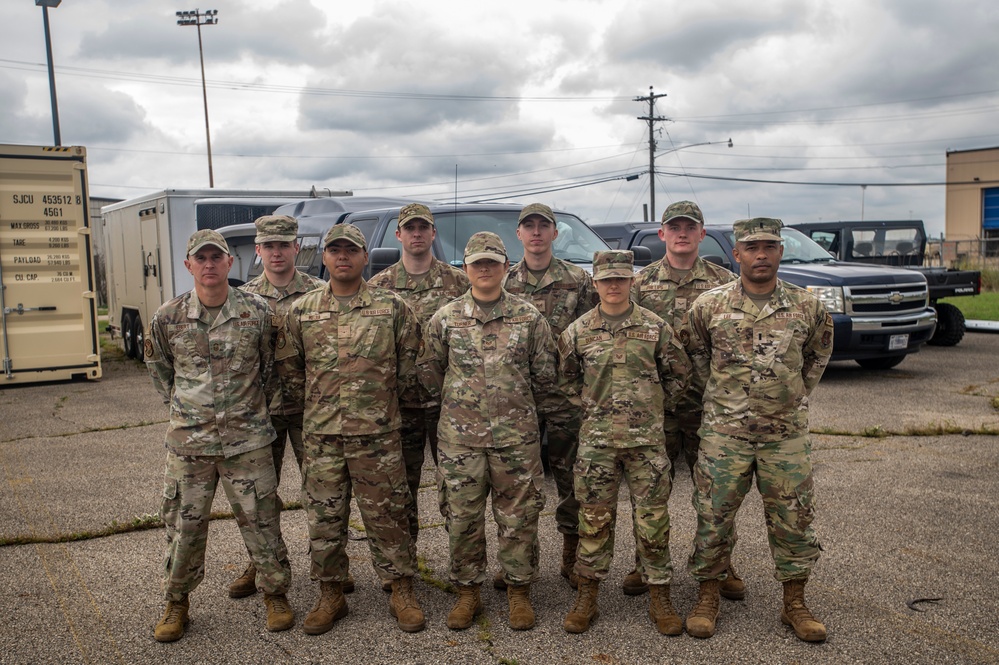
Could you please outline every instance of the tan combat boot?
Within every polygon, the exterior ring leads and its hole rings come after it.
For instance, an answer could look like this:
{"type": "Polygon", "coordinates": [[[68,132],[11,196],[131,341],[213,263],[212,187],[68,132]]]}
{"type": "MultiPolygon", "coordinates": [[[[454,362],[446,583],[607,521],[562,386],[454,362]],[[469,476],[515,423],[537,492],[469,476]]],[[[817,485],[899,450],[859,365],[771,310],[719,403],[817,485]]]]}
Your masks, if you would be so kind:
{"type": "Polygon", "coordinates": [[[331,582],[321,581],[320,586],[321,594],[316,604],[306,617],[303,624],[303,629],[306,634],[313,635],[320,635],[330,630],[336,621],[348,615],[348,607],[342,591],[342,584],[338,582],[331,582]]]}
{"type": "Polygon", "coordinates": [[[390,614],[396,618],[401,631],[412,633],[422,631],[426,625],[425,616],[414,592],[412,577],[403,577],[392,581],[392,593],[389,603],[390,614]]]}
{"type": "Polygon", "coordinates": [[[453,630],[465,630],[471,626],[475,617],[483,610],[480,594],[480,584],[473,585],[457,587],[458,598],[447,618],[447,627],[453,630]]]}
{"type": "Polygon", "coordinates": [[[535,626],[536,618],[530,599],[530,584],[510,585],[507,590],[509,609],[509,624],[512,630],[529,630],[535,626]]]}
{"type": "Polygon", "coordinates": [[[563,627],[568,633],[581,633],[586,632],[599,615],[597,604],[597,600],[599,581],[592,578],[578,577],[577,598],[573,607],[564,620],[563,627]]]}
{"type": "Polygon", "coordinates": [[[708,638],[714,635],[719,609],[719,591],[720,583],[718,579],[700,582],[698,602],[687,617],[686,622],[687,633],[697,638],[708,638]]]}
{"type": "Polygon", "coordinates": [[[189,621],[189,599],[187,595],[180,601],[168,601],[163,616],[155,627],[154,634],[155,640],[159,642],[171,642],[179,640],[184,636],[185,628],[189,621]]]}
{"type": "Polygon", "coordinates": [[[783,582],[783,606],[781,616],[782,623],[792,627],[797,637],[805,642],[821,642],[826,640],[827,634],[825,626],[814,617],[804,602],[804,588],[808,578],[783,582]]]}
{"type": "Polygon", "coordinates": [[[242,598],[250,596],[257,592],[255,581],[256,570],[253,562],[251,561],[241,576],[237,578],[229,585],[228,590],[230,598],[242,598]]]}
{"type": "Polygon", "coordinates": [[[730,563],[727,572],[727,579],[721,581],[720,588],[720,595],[725,598],[731,600],[744,600],[746,593],[746,586],[743,580],[735,571],[734,566],[730,563]]]}
{"type": "Polygon", "coordinates": [[[266,626],[268,631],[273,632],[277,632],[289,629],[294,625],[295,615],[288,602],[285,594],[265,594],[264,601],[267,613],[266,626]]]}
{"type": "Polygon", "coordinates": [[[683,634],[683,623],[671,604],[669,585],[650,585],[650,595],[649,616],[661,634],[673,636],[683,634]]]}
{"type": "Polygon", "coordinates": [[[649,591],[649,585],[644,581],[641,574],[638,569],[639,557],[636,551],[635,558],[636,567],[626,575],[623,581],[622,586],[624,594],[630,596],[641,595],[649,591]]]}
{"type": "Polygon", "coordinates": [[[569,583],[572,588],[576,590],[578,581],[577,577],[573,571],[576,560],[579,538],[577,534],[563,534],[563,542],[562,561],[560,569],[561,574],[569,583]]]}

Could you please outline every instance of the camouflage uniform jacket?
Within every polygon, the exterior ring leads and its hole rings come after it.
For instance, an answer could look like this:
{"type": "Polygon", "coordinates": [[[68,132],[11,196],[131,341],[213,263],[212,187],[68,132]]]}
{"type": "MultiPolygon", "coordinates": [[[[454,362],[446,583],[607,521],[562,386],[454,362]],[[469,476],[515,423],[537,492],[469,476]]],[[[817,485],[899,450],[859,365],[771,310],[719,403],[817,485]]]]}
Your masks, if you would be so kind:
{"type": "Polygon", "coordinates": [[[534,277],[523,260],[512,266],[507,274],[504,287],[507,292],[528,300],[544,315],[551,328],[554,339],[558,339],[564,329],[571,323],[595,306],[599,300],[593,286],[591,277],[586,271],[572,264],[553,256],[546,274],[539,281],[534,277]]]}
{"type": "Polygon", "coordinates": [[[339,435],[351,436],[380,434],[399,429],[401,425],[398,395],[403,391],[415,389],[415,363],[420,344],[420,329],[412,311],[402,298],[385,289],[371,288],[362,281],[359,291],[347,305],[341,305],[334,296],[329,284],[306,294],[294,304],[289,315],[286,336],[278,335],[276,357],[281,373],[304,373],[305,403],[303,430],[306,434],[339,435]]]}
{"type": "Polygon", "coordinates": [[[691,270],[684,276],[678,276],[665,257],[649,265],[638,272],[632,286],[632,300],[637,304],[651,310],[665,320],[676,330],[680,331],[684,316],[697,297],[708,290],[735,280],[736,275],[723,267],[714,264],[697,257],[691,270]]]}
{"type": "Polygon", "coordinates": [[[555,412],[566,407],[557,390],[555,347],[548,324],[538,310],[527,301],[504,292],[490,314],[484,315],[473,299],[470,291],[460,298],[442,307],[431,319],[425,329],[425,348],[419,363],[420,380],[433,398],[440,398],[442,406],[439,430],[439,443],[475,447],[498,447],[539,442],[537,414],[555,412]]]}
{"type": "MultiPolygon", "coordinates": [[[[415,282],[407,272],[401,261],[385,269],[370,279],[369,285],[388,289],[403,297],[413,310],[421,327],[425,325],[437,310],[444,305],[461,296],[470,287],[467,275],[462,271],[434,258],[429,273],[420,282],[415,282]]],[[[427,400],[425,392],[421,390],[418,395],[408,394],[399,396],[403,406],[418,408],[436,406],[437,401],[427,400]]]]}
{"type": "Polygon", "coordinates": [[[695,302],[689,313],[687,328],[681,333],[693,366],[695,383],[704,387],[704,413],[701,430],[753,443],[775,442],[808,434],[808,396],[818,383],[831,355],[833,339],[833,322],[825,307],[813,295],[798,287],[779,280],[768,304],[760,311],[744,291],[741,281],[737,280],[707,292],[695,302]]]}
{"type": "Polygon", "coordinates": [[[272,329],[269,309],[263,298],[230,288],[225,302],[214,323],[193,290],[164,303],[153,316],[144,344],[145,361],[156,388],[170,406],[170,420],[166,436],[166,448],[177,455],[230,457],[269,445],[276,436],[267,409],[268,398],[264,389],[273,367],[272,329]]]}
{"type": "MultiPolygon", "coordinates": [[[[260,275],[241,286],[242,290],[262,296],[267,302],[272,313],[271,321],[276,337],[277,332],[284,329],[286,319],[293,305],[301,296],[309,291],[324,286],[325,282],[296,269],[293,279],[285,289],[280,290],[268,281],[265,274],[260,275]]],[[[269,407],[270,414],[280,416],[296,415],[303,412],[304,407],[301,397],[304,391],[304,386],[283,385],[292,378],[273,371],[267,393],[273,395],[269,407]]]]}
{"type": "Polygon", "coordinates": [[[651,311],[636,305],[630,315],[612,332],[596,307],[569,326],[559,339],[559,372],[561,389],[573,399],[582,398],[583,420],[579,436],[581,444],[623,448],[664,444],[664,409],[673,409],[687,386],[691,367],[687,355],[670,325],[651,311]]]}

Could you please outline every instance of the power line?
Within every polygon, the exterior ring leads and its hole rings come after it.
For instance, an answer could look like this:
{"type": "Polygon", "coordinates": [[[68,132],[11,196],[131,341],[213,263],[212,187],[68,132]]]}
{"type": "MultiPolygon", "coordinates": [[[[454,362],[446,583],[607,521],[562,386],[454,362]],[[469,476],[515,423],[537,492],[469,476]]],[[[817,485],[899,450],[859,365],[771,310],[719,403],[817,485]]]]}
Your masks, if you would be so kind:
{"type": "MultiPolygon", "coordinates": [[[[630,97],[608,96],[524,96],[468,95],[446,93],[428,93],[393,91],[380,91],[294,86],[249,82],[208,80],[207,85],[212,88],[293,94],[352,97],[362,98],[449,101],[509,102],[604,102],[627,101],[630,97]]],[[[201,86],[200,80],[183,77],[105,70],[68,66],[57,68],[63,75],[187,86],[201,86]]],[[[44,64],[0,58],[0,68],[36,71],[44,64]]]]}

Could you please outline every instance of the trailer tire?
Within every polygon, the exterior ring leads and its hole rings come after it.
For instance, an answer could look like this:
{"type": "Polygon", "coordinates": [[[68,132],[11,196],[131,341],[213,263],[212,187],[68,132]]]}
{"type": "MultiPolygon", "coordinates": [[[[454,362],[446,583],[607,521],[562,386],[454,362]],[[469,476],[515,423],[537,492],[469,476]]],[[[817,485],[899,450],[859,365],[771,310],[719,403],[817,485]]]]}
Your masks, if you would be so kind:
{"type": "Polygon", "coordinates": [[[144,330],[142,324],[141,317],[136,315],[132,324],[132,337],[135,347],[135,354],[134,358],[140,361],[144,361],[144,330]]]}
{"type": "Polygon", "coordinates": [[[936,346],[955,346],[962,340],[965,333],[965,319],[960,309],[948,303],[935,303],[934,307],[937,313],[937,326],[933,335],[928,344],[936,346]]]}
{"type": "Polygon", "coordinates": [[[855,362],[865,369],[878,370],[885,370],[890,369],[898,365],[905,359],[906,355],[893,356],[859,359],[855,362]]]}
{"type": "Polygon", "coordinates": [[[133,325],[133,316],[131,312],[126,312],[122,314],[121,327],[124,351],[126,357],[133,359],[137,357],[133,325]]]}

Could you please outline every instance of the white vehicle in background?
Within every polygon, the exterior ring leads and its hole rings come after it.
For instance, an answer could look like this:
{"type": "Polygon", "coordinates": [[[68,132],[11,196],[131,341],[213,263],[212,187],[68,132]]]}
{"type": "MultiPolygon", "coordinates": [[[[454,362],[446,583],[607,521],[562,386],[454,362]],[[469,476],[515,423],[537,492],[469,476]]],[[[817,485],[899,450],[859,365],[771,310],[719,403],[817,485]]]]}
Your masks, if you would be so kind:
{"type": "MultiPolygon", "coordinates": [[[[113,336],[121,336],[126,356],[141,360],[145,326],[161,304],[192,289],[193,281],[183,264],[188,237],[198,229],[217,229],[235,224],[250,222],[289,202],[316,196],[316,191],[272,190],[168,189],[107,206],[102,209],[102,235],[107,276],[109,330],[113,336]]],[[[351,192],[331,192],[328,194],[349,197],[351,192]]]]}

